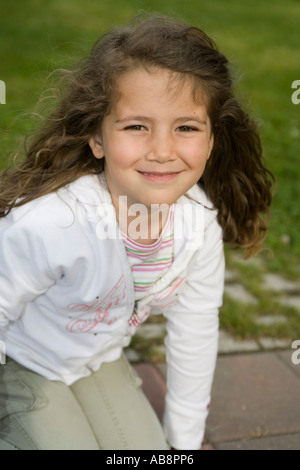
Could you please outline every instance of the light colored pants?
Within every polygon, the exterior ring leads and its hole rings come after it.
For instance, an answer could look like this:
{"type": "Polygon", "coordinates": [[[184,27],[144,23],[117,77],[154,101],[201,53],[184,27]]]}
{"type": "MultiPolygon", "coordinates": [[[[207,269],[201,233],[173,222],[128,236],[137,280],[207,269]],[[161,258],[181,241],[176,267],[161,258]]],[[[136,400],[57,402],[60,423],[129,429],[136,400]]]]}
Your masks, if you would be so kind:
{"type": "Polygon", "coordinates": [[[0,365],[0,450],[133,450],[142,449],[159,450],[168,449],[159,420],[141,389],[141,380],[123,355],[118,361],[102,365],[99,371],[86,378],[81,379],[69,387],[58,381],[50,381],[30,371],[9,358],[6,365],[0,365]]]}

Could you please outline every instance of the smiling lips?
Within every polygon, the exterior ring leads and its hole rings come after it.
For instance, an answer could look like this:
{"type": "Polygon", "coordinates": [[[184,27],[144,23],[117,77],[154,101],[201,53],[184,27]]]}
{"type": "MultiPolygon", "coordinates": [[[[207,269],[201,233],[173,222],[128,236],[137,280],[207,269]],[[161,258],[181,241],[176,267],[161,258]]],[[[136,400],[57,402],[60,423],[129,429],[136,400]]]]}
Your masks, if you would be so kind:
{"type": "Polygon", "coordinates": [[[146,179],[151,182],[166,182],[170,181],[176,177],[179,173],[182,173],[180,171],[176,172],[147,172],[139,171],[140,174],[146,179]]]}

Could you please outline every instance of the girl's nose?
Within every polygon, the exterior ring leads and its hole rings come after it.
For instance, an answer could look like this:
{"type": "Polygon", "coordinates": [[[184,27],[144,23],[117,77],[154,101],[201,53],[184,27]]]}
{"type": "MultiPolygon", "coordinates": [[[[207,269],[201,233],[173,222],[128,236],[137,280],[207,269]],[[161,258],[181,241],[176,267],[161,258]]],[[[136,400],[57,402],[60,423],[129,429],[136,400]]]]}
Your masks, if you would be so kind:
{"type": "Polygon", "coordinates": [[[150,144],[146,157],[149,160],[153,160],[158,161],[162,163],[167,161],[174,160],[176,157],[173,139],[172,136],[164,132],[160,132],[154,135],[153,134],[150,144]]]}

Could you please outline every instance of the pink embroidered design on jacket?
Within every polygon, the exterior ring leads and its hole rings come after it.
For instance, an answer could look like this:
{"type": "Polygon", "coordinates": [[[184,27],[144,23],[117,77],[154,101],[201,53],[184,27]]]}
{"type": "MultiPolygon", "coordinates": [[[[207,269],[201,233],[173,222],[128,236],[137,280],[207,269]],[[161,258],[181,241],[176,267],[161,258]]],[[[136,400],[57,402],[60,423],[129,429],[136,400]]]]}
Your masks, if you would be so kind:
{"type": "Polygon", "coordinates": [[[154,307],[163,309],[171,307],[177,303],[177,292],[176,292],[185,280],[187,278],[184,276],[182,277],[178,277],[157,297],[146,305],[134,311],[128,323],[132,326],[138,327],[147,320],[151,312],[151,307],[154,307]]]}
{"type": "Polygon", "coordinates": [[[177,297],[178,293],[176,292],[185,280],[187,278],[184,276],[180,277],[177,277],[163,293],[154,300],[153,305],[154,306],[160,308],[169,308],[177,303],[177,297]]]}
{"type": "Polygon", "coordinates": [[[116,316],[111,318],[110,313],[111,307],[117,306],[125,297],[126,285],[125,280],[123,275],[114,286],[102,300],[96,299],[91,305],[87,304],[69,304],[68,308],[77,312],[89,312],[92,314],[87,318],[71,318],[65,328],[72,333],[91,332],[99,323],[104,323],[111,326],[116,320],[116,316]]]}

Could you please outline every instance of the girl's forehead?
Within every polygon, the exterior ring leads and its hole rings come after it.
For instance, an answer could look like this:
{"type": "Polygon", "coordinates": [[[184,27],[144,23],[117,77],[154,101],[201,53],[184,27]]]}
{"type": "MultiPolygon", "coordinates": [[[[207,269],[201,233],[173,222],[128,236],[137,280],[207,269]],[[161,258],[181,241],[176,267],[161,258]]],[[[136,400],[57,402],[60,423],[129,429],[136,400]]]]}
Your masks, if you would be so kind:
{"type": "Polygon", "coordinates": [[[178,100],[183,100],[193,102],[198,105],[205,105],[206,101],[203,87],[200,82],[194,76],[155,66],[146,67],[140,66],[124,73],[118,80],[116,84],[116,97],[115,104],[122,98],[124,100],[136,97],[140,93],[149,96],[167,98],[170,102],[178,100]]]}

